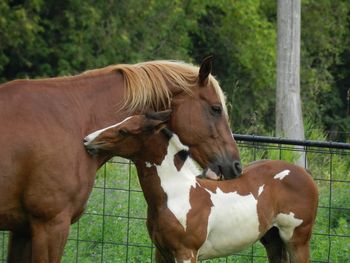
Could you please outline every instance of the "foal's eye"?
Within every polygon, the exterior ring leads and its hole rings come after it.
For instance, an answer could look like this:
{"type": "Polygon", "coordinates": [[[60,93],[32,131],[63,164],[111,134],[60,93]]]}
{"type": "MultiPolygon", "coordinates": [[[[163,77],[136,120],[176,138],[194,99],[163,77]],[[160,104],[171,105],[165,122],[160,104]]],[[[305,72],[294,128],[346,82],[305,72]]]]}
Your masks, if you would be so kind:
{"type": "Polygon", "coordinates": [[[126,130],[124,129],[120,129],[122,130],[119,130],[119,135],[124,136],[126,136],[130,133],[126,130]]]}
{"type": "Polygon", "coordinates": [[[217,115],[221,115],[222,111],[222,107],[218,105],[213,105],[212,107],[211,105],[211,110],[213,114],[217,115]]]}

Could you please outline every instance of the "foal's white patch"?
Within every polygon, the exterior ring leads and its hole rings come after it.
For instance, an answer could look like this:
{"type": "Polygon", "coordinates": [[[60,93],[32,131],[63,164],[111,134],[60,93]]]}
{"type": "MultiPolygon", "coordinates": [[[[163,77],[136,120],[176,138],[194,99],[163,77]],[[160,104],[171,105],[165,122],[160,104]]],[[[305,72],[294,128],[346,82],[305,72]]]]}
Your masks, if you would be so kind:
{"type": "Polygon", "coordinates": [[[300,225],[302,224],[303,220],[301,219],[295,218],[295,214],[292,212],[288,213],[290,214],[279,213],[276,217],[273,224],[275,226],[279,229],[280,237],[281,235],[282,240],[286,241],[290,240],[293,235],[294,229],[300,225]]]}
{"type": "Polygon", "coordinates": [[[258,190],[258,195],[259,197],[261,193],[262,193],[264,189],[264,184],[260,186],[258,190]]]}
{"type": "Polygon", "coordinates": [[[207,190],[210,195],[213,205],[209,216],[207,232],[207,238],[205,242],[198,251],[198,259],[204,259],[219,256],[228,255],[232,253],[243,249],[256,241],[259,237],[259,223],[257,209],[257,201],[251,193],[247,195],[241,195],[236,192],[224,193],[221,189],[217,188],[215,193],[207,190]]]}
{"type": "Polygon", "coordinates": [[[187,158],[179,172],[174,163],[174,155],[181,150],[188,150],[188,147],[183,145],[174,133],[169,142],[168,151],[161,165],[156,167],[161,182],[161,186],[167,195],[167,205],[170,210],[175,216],[184,228],[186,230],[187,213],[191,208],[189,197],[191,187],[196,188],[196,176],[202,172],[191,158],[187,158]]]}
{"type": "MultiPolygon", "coordinates": [[[[184,260],[181,262],[186,263],[191,263],[191,259],[187,259],[189,260],[184,260]]],[[[175,262],[177,263],[178,262],[175,258],[175,262]]]]}
{"type": "Polygon", "coordinates": [[[108,129],[113,128],[119,125],[120,125],[133,117],[135,116],[131,116],[124,119],[124,120],[118,123],[105,128],[101,129],[89,134],[89,135],[85,137],[85,145],[87,145],[96,138],[103,132],[108,129]]]}
{"type": "Polygon", "coordinates": [[[150,168],[154,165],[149,162],[146,162],[145,164],[147,168],[150,168]]]}
{"type": "Polygon", "coordinates": [[[280,179],[280,180],[284,179],[285,176],[289,175],[290,171],[291,170],[283,170],[283,171],[279,173],[274,176],[274,179],[280,179]]]}

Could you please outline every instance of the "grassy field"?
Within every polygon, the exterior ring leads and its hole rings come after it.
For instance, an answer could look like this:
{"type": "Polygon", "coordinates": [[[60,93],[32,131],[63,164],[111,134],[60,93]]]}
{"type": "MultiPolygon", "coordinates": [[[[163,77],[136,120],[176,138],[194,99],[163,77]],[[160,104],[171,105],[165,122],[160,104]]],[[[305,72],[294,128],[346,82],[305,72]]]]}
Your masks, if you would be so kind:
{"type": "MultiPolygon", "coordinates": [[[[145,226],[146,204],[140,189],[134,166],[126,160],[118,158],[106,164],[98,173],[94,189],[89,200],[86,213],[78,222],[72,226],[62,262],[68,263],[75,262],[154,262],[154,252],[145,226]]],[[[309,167],[318,185],[320,196],[318,214],[311,245],[312,260],[316,262],[331,262],[338,263],[350,262],[350,182],[350,159],[349,152],[342,154],[309,149],[307,156],[309,167]]],[[[241,145],[241,155],[244,165],[256,159],[284,159],[292,162],[298,154],[287,149],[283,150],[278,146],[253,148],[241,145]]],[[[202,262],[267,262],[266,255],[262,246],[258,243],[236,255],[221,259],[207,260],[202,262]]],[[[0,233],[0,258],[4,260],[6,253],[6,242],[7,234],[0,233]]]]}
{"type": "MultiPolygon", "coordinates": [[[[72,262],[78,258],[80,262],[154,262],[152,245],[148,237],[145,225],[146,206],[133,165],[125,160],[117,159],[100,170],[96,180],[96,187],[93,192],[88,205],[87,214],[73,227],[63,262],[72,262]]],[[[350,219],[349,200],[350,193],[349,176],[349,155],[326,154],[317,150],[308,152],[309,168],[317,182],[320,193],[320,198],[318,214],[311,246],[313,260],[324,262],[350,262],[350,230],[349,223],[350,219]]],[[[297,153],[287,150],[282,150],[278,147],[267,150],[263,148],[259,149],[246,148],[242,147],[241,152],[243,162],[248,163],[255,159],[284,159],[292,162],[297,157],[297,153]]],[[[222,259],[208,260],[203,262],[266,262],[265,249],[259,243],[236,255],[222,259]]]]}

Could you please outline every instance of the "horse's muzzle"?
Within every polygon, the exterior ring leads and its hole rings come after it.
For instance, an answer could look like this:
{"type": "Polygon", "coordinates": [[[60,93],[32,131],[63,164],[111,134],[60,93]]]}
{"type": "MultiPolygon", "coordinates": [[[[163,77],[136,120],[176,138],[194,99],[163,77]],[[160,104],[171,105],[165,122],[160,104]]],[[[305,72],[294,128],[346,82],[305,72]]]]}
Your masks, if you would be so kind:
{"type": "Polygon", "coordinates": [[[218,178],[225,179],[231,179],[236,178],[240,176],[242,172],[242,167],[240,161],[236,160],[232,162],[230,162],[223,160],[219,160],[221,161],[216,161],[210,164],[207,170],[207,174],[206,177],[211,179],[211,178],[215,177],[212,173],[216,174],[218,178]]]}
{"type": "Polygon", "coordinates": [[[230,179],[235,178],[240,176],[242,172],[242,167],[240,161],[239,161],[236,160],[231,163],[226,165],[219,166],[220,170],[223,175],[225,179],[230,179]]]}

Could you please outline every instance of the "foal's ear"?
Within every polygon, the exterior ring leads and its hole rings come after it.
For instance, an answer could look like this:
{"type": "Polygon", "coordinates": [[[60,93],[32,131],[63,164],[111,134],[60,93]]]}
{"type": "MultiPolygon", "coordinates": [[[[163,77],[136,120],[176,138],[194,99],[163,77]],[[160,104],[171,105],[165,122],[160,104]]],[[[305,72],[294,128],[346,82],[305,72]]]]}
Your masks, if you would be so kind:
{"type": "Polygon", "coordinates": [[[146,113],[146,117],[149,119],[158,120],[165,122],[169,120],[171,115],[172,111],[170,108],[169,110],[167,110],[156,112],[152,112],[146,113]]]}
{"type": "Polygon", "coordinates": [[[212,70],[212,63],[214,58],[212,55],[207,57],[203,60],[199,70],[198,82],[199,86],[206,86],[208,83],[208,77],[212,70]]]}
{"type": "Polygon", "coordinates": [[[146,118],[148,121],[148,127],[146,127],[154,132],[157,132],[166,127],[166,123],[170,118],[172,110],[166,110],[165,111],[155,112],[146,113],[146,118]]]}

